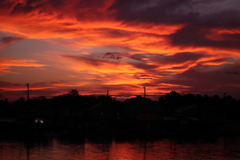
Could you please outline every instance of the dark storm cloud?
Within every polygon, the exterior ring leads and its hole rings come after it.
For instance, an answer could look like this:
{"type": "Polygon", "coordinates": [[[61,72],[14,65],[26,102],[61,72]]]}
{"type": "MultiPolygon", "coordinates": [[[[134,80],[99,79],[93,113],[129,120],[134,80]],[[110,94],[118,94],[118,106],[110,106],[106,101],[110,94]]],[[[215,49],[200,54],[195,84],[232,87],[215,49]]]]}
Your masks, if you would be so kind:
{"type": "MultiPolygon", "coordinates": [[[[117,19],[127,21],[142,21],[159,23],[168,24],[186,24],[186,26],[175,33],[169,36],[170,41],[172,46],[176,46],[209,47],[234,48],[240,49],[240,44],[239,35],[233,34],[229,34],[221,35],[221,39],[214,40],[206,37],[210,34],[209,30],[213,28],[240,28],[240,11],[236,9],[230,8],[224,3],[226,1],[202,0],[158,0],[147,1],[127,0],[118,0],[112,7],[118,10],[117,19]],[[206,7],[212,5],[216,8],[209,11],[209,8],[206,7]],[[226,5],[225,7],[222,5],[226,5]],[[215,7],[217,6],[220,8],[215,7]]],[[[237,2],[236,5],[240,5],[237,2]]]]}
{"type": "Polygon", "coordinates": [[[200,53],[186,52],[180,52],[182,53],[177,53],[173,55],[169,56],[164,56],[160,55],[153,60],[155,60],[161,63],[166,64],[171,64],[175,63],[179,64],[183,63],[187,61],[195,61],[201,58],[202,57],[206,57],[208,56],[200,53]]]}
{"type": "Polygon", "coordinates": [[[223,34],[222,36],[227,39],[234,41],[236,41],[240,42],[240,34],[223,34]]]}
{"type": "MultiPolygon", "coordinates": [[[[239,14],[239,10],[228,9],[228,6],[221,8],[215,8],[215,12],[211,13],[205,14],[208,10],[205,6],[209,6],[214,3],[217,7],[215,0],[173,0],[147,0],[149,1],[143,0],[117,0],[115,4],[111,7],[118,10],[117,18],[121,20],[136,21],[146,21],[160,23],[197,23],[201,24],[205,26],[213,27],[218,26],[225,27],[230,26],[234,27],[235,26],[239,26],[240,20],[239,14]]],[[[222,1],[216,1],[219,3],[222,1]]],[[[236,3],[237,6],[240,3],[236,3]]],[[[219,6],[224,5],[223,3],[219,6]]]]}
{"type": "MultiPolygon", "coordinates": [[[[67,9],[71,9],[71,15],[76,17],[79,21],[87,19],[91,20],[96,19],[101,19],[107,16],[114,15],[117,20],[130,21],[143,21],[159,23],[199,23],[203,25],[211,27],[216,26],[220,26],[224,27],[229,26],[239,26],[240,21],[239,10],[225,9],[216,10],[216,13],[211,13],[204,15],[200,12],[205,12],[206,8],[201,8],[198,10],[194,10],[197,6],[202,7],[210,5],[217,2],[214,0],[203,1],[189,0],[117,0],[112,4],[107,0],[80,0],[71,2],[67,2],[63,0],[27,0],[26,3],[20,3],[14,2],[7,0],[2,0],[0,3],[0,8],[8,8],[12,14],[27,13],[31,13],[36,10],[39,13],[49,14],[51,15],[57,12],[59,18],[69,13],[63,12],[63,8],[67,9]]],[[[238,5],[239,3],[235,4],[238,5]]]]}
{"type": "Polygon", "coordinates": [[[240,11],[238,10],[226,10],[219,12],[210,14],[202,17],[201,20],[198,21],[199,25],[202,25],[204,27],[209,27],[214,28],[212,27],[223,28],[235,28],[240,26],[240,11]]]}
{"type": "Polygon", "coordinates": [[[190,20],[194,20],[198,17],[198,13],[191,12],[187,13],[183,12],[184,8],[191,8],[192,0],[162,0],[158,1],[156,0],[148,1],[140,0],[142,1],[134,0],[117,0],[117,2],[112,6],[113,8],[118,10],[119,11],[117,17],[119,20],[138,21],[144,21],[160,23],[180,23],[185,22],[190,20]]]}
{"type": "Polygon", "coordinates": [[[224,37],[227,38],[234,38],[234,40],[212,40],[207,38],[206,35],[210,33],[207,31],[203,31],[200,26],[190,25],[187,26],[179,30],[175,33],[169,36],[171,40],[171,44],[174,46],[183,46],[190,47],[188,46],[199,47],[209,47],[228,48],[236,48],[240,49],[240,42],[238,39],[238,35],[231,35],[224,37]]]}
{"type": "Polygon", "coordinates": [[[227,68],[221,68],[208,71],[204,71],[198,70],[198,67],[193,68],[175,76],[175,78],[163,78],[161,79],[161,83],[177,84],[185,86],[190,86],[189,91],[191,93],[200,93],[204,94],[213,93],[220,93],[229,92],[227,93],[234,96],[238,96],[234,93],[239,93],[239,87],[240,75],[239,77],[240,69],[240,65],[237,63],[229,65],[227,68]]]}

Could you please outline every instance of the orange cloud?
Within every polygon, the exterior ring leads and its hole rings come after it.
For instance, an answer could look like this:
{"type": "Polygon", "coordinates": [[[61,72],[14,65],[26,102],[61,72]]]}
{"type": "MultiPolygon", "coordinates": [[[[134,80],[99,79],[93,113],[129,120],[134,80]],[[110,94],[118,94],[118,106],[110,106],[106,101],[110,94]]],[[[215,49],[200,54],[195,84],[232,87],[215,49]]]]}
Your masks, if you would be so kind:
{"type": "MultiPolygon", "coordinates": [[[[79,87],[86,86],[91,83],[87,82],[70,82],[72,83],[66,82],[58,82],[52,81],[54,82],[48,82],[32,83],[28,84],[30,85],[30,90],[31,94],[32,94],[37,91],[49,89],[64,88],[74,88],[79,87]]],[[[26,85],[24,84],[22,84],[8,83],[0,81],[0,87],[4,92],[21,91],[26,91],[26,85]]],[[[66,90],[65,92],[67,92],[66,90]]]]}
{"type": "Polygon", "coordinates": [[[163,44],[166,39],[162,36],[174,33],[186,24],[180,24],[172,25],[137,21],[135,22],[128,22],[116,20],[115,11],[109,8],[114,2],[114,0],[110,1],[104,1],[91,3],[91,6],[88,6],[85,1],[81,6],[81,1],[72,1],[70,2],[64,1],[64,5],[53,7],[51,4],[44,1],[35,2],[31,4],[28,4],[24,1],[19,1],[14,3],[10,3],[11,7],[7,8],[2,11],[0,17],[1,25],[1,31],[17,34],[31,38],[49,39],[50,38],[63,37],[71,40],[71,44],[66,45],[77,46],[81,45],[88,46],[116,45],[128,45],[134,49],[158,52],[163,50],[161,49],[154,49],[151,47],[146,47],[150,44],[158,42],[163,44]],[[33,10],[26,10],[27,5],[33,10]],[[63,16],[62,10],[66,11],[63,16]],[[80,7],[80,9],[76,8],[76,5],[80,7]],[[73,41],[70,39],[76,39],[73,41]]]}
{"type": "Polygon", "coordinates": [[[214,28],[209,31],[216,34],[240,34],[240,28],[234,28],[230,29],[222,28],[214,28]]]}
{"type": "Polygon", "coordinates": [[[3,72],[12,72],[8,70],[11,70],[11,67],[17,67],[15,66],[20,67],[42,67],[47,65],[45,65],[36,63],[36,61],[35,60],[23,59],[14,58],[2,56],[0,56],[0,71],[3,72]]]}
{"type": "Polygon", "coordinates": [[[240,28],[227,29],[223,28],[214,28],[209,30],[209,34],[206,35],[206,37],[212,40],[217,41],[224,41],[228,40],[233,41],[238,41],[240,40],[239,36],[235,36],[240,34],[240,28]]]}

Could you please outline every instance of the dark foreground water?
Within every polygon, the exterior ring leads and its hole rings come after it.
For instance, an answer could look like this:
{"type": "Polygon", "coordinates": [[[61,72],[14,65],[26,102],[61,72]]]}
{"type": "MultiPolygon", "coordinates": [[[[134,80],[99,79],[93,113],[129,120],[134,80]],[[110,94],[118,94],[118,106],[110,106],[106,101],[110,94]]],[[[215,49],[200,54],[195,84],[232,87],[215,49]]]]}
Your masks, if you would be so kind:
{"type": "Polygon", "coordinates": [[[37,138],[21,139],[13,139],[15,138],[8,139],[4,138],[0,139],[0,160],[159,160],[163,159],[179,160],[205,160],[209,159],[228,160],[240,159],[240,137],[233,137],[189,138],[185,137],[173,138],[127,138],[105,137],[93,137],[91,138],[70,138],[60,139],[56,138],[42,139],[37,138]]]}

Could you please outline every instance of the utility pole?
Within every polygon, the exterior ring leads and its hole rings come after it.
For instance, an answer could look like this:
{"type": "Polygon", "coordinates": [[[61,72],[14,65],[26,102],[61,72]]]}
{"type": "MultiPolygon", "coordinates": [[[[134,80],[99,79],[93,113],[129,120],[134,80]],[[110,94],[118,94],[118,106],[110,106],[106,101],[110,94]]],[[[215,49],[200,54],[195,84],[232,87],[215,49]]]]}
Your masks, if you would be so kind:
{"type": "Polygon", "coordinates": [[[29,84],[30,83],[26,84],[27,88],[27,101],[29,101],[29,84]]]}
{"type": "Polygon", "coordinates": [[[107,90],[107,98],[109,95],[109,90],[107,90]]]}

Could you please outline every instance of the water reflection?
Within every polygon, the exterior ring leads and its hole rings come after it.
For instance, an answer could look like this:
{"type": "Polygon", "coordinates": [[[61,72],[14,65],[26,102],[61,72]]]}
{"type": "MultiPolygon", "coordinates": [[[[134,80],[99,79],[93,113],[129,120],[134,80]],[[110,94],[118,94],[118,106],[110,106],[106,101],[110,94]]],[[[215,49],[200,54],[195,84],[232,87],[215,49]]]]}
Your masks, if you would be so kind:
{"type": "Polygon", "coordinates": [[[239,138],[225,137],[202,139],[190,139],[182,138],[174,139],[170,138],[154,139],[120,139],[112,137],[92,137],[90,138],[82,138],[78,139],[74,138],[70,139],[38,139],[16,140],[0,140],[0,159],[7,160],[61,160],[65,159],[72,160],[140,160],[150,160],[169,159],[173,160],[212,159],[222,159],[220,160],[236,159],[240,159],[240,148],[239,144],[240,140],[239,138]]]}

